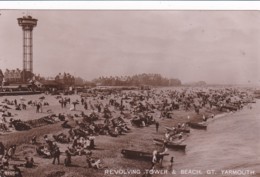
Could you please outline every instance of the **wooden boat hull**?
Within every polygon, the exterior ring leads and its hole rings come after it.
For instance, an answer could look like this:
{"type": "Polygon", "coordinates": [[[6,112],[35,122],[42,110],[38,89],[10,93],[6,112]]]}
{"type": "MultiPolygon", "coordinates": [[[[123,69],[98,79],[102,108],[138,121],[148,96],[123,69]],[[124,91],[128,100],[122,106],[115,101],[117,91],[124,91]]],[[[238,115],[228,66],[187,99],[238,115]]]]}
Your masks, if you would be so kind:
{"type": "MultiPolygon", "coordinates": [[[[121,152],[124,156],[124,157],[134,159],[140,160],[151,161],[153,157],[153,154],[149,152],[145,152],[133,150],[122,149],[121,152]]],[[[170,154],[168,154],[161,154],[161,156],[166,156],[170,154]]]]}
{"type": "Polygon", "coordinates": [[[260,95],[255,95],[254,98],[259,99],[260,99],[260,95]]]}
{"type": "MultiPolygon", "coordinates": [[[[182,133],[180,132],[186,133],[190,133],[190,129],[177,129],[177,133],[182,133]]],[[[173,129],[169,127],[164,127],[167,129],[165,130],[171,131],[175,131],[173,129]]]]}
{"type": "Polygon", "coordinates": [[[160,142],[160,143],[164,143],[165,140],[161,139],[154,138],[153,141],[160,142]]]}
{"type": "Polygon", "coordinates": [[[182,133],[180,132],[186,133],[190,133],[190,129],[179,129],[178,128],[177,133],[182,133]]]}
{"type": "Polygon", "coordinates": [[[222,106],[222,108],[231,110],[232,111],[237,111],[239,109],[237,107],[229,105],[224,105],[226,106],[222,106]]]}
{"type": "Polygon", "coordinates": [[[139,151],[132,150],[122,149],[121,152],[124,156],[124,157],[134,159],[139,159],[144,160],[151,161],[153,156],[152,153],[139,151]]]}
{"type": "Polygon", "coordinates": [[[191,128],[195,129],[199,129],[206,130],[207,129],[207,125],[204,125],[202,124],[189,122],[188,124],[191,128]]]}
{"type": "MultiPolygon", "coordinates": [[[[169,148],[177,150],[181,150],[185,151],[186,147],[186,145],[173,143],[174,142],[166,142],[166,147],[169,148]]],[[[164,140],[158,139],[154,138],[156,139],[153,139],[154,143],[157,145],[161,145],[161,147],[164,143],[164,140]]]]}

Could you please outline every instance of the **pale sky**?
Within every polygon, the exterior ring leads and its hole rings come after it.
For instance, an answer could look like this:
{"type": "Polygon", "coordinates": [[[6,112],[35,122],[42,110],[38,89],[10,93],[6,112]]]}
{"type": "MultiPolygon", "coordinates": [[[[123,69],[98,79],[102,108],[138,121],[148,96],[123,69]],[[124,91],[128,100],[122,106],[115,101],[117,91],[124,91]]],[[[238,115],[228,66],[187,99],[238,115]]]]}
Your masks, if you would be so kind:
{"type": "MultiPolygon", "coordinates": [[[[29,14],[38,19],[38,24],[33,33],[33,57],[34,73],[40,74],[44,76],[54,76],[60,72],[69,72],[75,76],[79,76],[87,80],[91,80],[100,76],[120,76],[147,73],[158,73],[169,78],[179,78],[183,83],[203,80],[208,83],[231,84],[260,84],[260,11],[151,11],[92,11],[88,10],[62,11],[30,10],[29,14]]],[[[22,30],[17,23],[17,18],[21,17],[27,12],[20,10],[0,10],[0,69],[5,70],[6,68],[13,69],[18,68],[22,69],[22,30]]]]}

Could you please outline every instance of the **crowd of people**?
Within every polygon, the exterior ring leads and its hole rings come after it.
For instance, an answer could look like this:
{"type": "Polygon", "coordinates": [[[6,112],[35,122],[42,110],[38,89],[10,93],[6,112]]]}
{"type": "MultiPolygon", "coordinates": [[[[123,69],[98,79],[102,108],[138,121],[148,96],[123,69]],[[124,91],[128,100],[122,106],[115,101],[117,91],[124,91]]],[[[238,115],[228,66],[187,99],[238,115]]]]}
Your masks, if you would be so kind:
{"type": "MultiPolygon", "coordinates": [[[[60,156],[64,154],[65,158],[63,164],[70,167],[73,163],[73,156],[85,156],[87,165],[92,168],[101,169],[105,167],[102,163],[102,159],[92,157],[96,147],[95,140],[96,136],[110,136],[117,137],[123,134],[129,133],[133,127],[146,127],[154,124],[157,134],[159,130],[161,119],[174,119],[174,111],[178,110],[189,111],[193,112],[199,115],[202,111],[216,109],[220,111],[230,111],[224,106],[229,105],[240,109],[253,99],[248,92],[232,88],[209,88],[205,89],[197,88],[180,88],[175,90],[169,89],[156,89],[141,91],[131,90],[125,91],[115,90],[101,91],[93,90],[89,91],[88,96],[80,95],[74,100],[68,96],[56,95],[57,103],[61,105],[61,111],[67,109],[71,111],[71,115],[60,112],[55,112],[55,116],[58,117],[62,125],[64,132],[52,136],[44,135],[44,140],[39,146],[36,141],[42,137],[33,137],[31,143],[37,146],[37,154],[44,158],[52,158],[52,164],[61,164],[60,156]],[[60,146],[64,143],[67,147],[65,151],[61,153],[60,146]],[[68,109],[67,105],[72,105],[68,109]],[[76,114],[79,110],[81,114],[76,114]]],[[[8,105],[14,105],[16,110],[17,106],[26,111],[27,106],[36,107],[36,113],[43,113],[43,106],[50,106],[45,97],[41,97],[41,99],[34,101],[29,101],[26,105],[25,100],[21,99],[19,104],[17,100],[10,100],[6,99],[1,102],[6,104],[0,108],[1,115],[0,118],[0,131],[4,124],[7,130],[12,119],[6,120],[7,116],[11,117],[12,115],[8,110],[8,105]]],[[[187,127],[187,123],[182,123],[165,132],[164,139],[167,141],[179,140],[183,138],[183,132],[187,127]]],[[[168,149],[164,146],[162,151],[154,151],[152,161],[152,170],[159,162],[161,163],[168,149]]],[[[4,150],[1,159],[3,167],[8,166],[8,159],[12,158],[15,152],[15,148],[9,151],[4,150]]],[[[24,166],[28,168],[32,167],[34,163],[33,159],[26,157],[24,166]]],[[[201,119],[205,121],[209,118],[204,114],[201,119]]],[[[173,156],[170,163],[173,164],[173,156]]],[[[187,121],[190,121],[188,116],[187,121]]]]}

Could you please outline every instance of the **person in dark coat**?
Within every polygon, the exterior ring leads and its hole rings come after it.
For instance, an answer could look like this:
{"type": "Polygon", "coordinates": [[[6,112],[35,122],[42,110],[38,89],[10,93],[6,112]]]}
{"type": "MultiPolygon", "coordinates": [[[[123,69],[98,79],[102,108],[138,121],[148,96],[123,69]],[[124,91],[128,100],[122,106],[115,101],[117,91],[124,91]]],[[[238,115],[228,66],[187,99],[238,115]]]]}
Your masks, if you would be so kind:
{"type": "Polygon", "coordinates": [[[55,147],[53,154],[53,162],[52,162],[54,165],[57,158],[58,164],[60,164],[60,151],[58,147],[55,147]]]}
{"type": "Polygon", "coordinates": [[[156,124],[156,132],[158,133],[159,126],[159,122],[157,120],[155,126],[156,124]]]}
{"type": "Polygon", "coordinates": [[[86,101],[84,104],[84,109],[87,110],[88,109],[88,105],[86,101]]]}
{"type": "Polygon", "coordinates": [[[29,159],[28,157],[25,157],[26,162],[25,163],[25,168],[33,168],[34,164],[34,162],[33,158],[29,159]]]}
{"type": "Polygon", "coordinates": [[[71,154],[68,149],[67,151],[66,149],[65,153],[66,157],[64,161],[64,165],[66,166],[70,166],[71,164],[71,154]]]}
{"type": "Polygon", "coordinates": [[[170,162],[170,166],[172,167],[173,166],[174,158],[172,155],[170,162]]]}
{"type": "Polygon", "coordinates": [[[81,98],[81,104],[84,105],[84,98],[81,98]]]}

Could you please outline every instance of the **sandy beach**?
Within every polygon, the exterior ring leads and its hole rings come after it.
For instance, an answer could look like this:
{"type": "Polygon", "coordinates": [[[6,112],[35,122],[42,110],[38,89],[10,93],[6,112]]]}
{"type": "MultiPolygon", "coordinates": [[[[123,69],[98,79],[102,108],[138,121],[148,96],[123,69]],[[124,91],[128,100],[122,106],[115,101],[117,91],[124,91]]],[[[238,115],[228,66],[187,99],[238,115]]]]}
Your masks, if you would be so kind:
{"type": "MultiPolygon", "coordinates": [[[[95,135],[95,142],[96,148],[92,150],[94,157],[102,160],[103,169],[97,169],[89,168],[87,164],[85,155],[80,155],[72,156],[72,164],[68,167],[64,167],[65,152],[68,146],[71,146],[72,142],[62,144],[55,141],[52,136],[62,133],[69,136],[68,129],[62,128],[63,121],[57,120],[55,123],[38,127],[25,131],[21,131],[11,130],[7,132],[1,132],[0,140],[6,148],[14,144],[18,146],[13,159],[10,160],[9,164],[16,164],[20,165],[24,163],[24,157],[33,157],[35,163],[35,167],[31,168],[20,167],[23,176],[29,177],[33,177],[37,176],[42,177],[69,177],[104,176],[126,176],[126,174],[116,174],[115,171],[128,169],[139,170],[143,173],[145,169],[148,169],[152,166],[150,161],[131,159],[125,158],[121,153],[121,149],[127,149],[147,152],[160,151],[162,147],[154,144],[152,139],[156,138],[160,139],[163,138],[166,131],[165,127],[176,127],[178,123],[184,123],[189,121],[194,122],[203,122],[203,115],[211,119],[212,115],[222,114],[229,111],[224,109],[221,111],[216,107],[209,108],[208,104],[200,109],[199,114],[192,109],[186,111],[181,107],[177,110],[171,110],[172,118],[161,117],[159,109],[154,109],[151,114],[155,120],[160,123],[158,133],[154,124],[140,128],[131,125],[130,121],[135,115],[129,105],[130,100],[124,100],[123,104],[127,106],[121,115],[120,111],[110,106],[108,107],[112,112],[112,118],[120,117],[119,116],[123,118],[127,125],[131,130],[127,133],[114,137],[107,135],[95,135]],[[44,135],[48,135],[49,139],[55,142],[60,149],[61,153],[60,160],[60,164],[52,165],[52,158],[43,158],[37,154],[36,149],[37,145],[29,143],[35,135],[39,144],[45,144],[44,135]],[[116,170],[114,171],[107,171],[109,170],[116,170]]],[[[76,121],[82,121],[82,117],[78,116],[83,111],[85,115],[90,115],[93,111],[89,107],[87,111],[81,103],[76,105],[76,110],[71,111],[68,104],[66,108],[62,108],[57,96],[41,94],[42,95],[20,96],[10,96],[0,97],[1,102],[6,99],[11,100],[15,100],[26,103],[31,100],[37,100],[44,95],[44,101],[50,104],[42,107],[42,113],[36,113],[36,107],[28,105],[26,110],[15,110],[13,106],[9,106],[8,112],[15,116],[7,117],[8,122],[10,118],[17,119],[24,121],[28,121],[38,119],[42,117],[54,114],[58,115],[60,113],[64,114],[69,125],[76,127],[76,121]]],[[[111,95],[107,95],[102,99],[99,97],[87,97],[87,101],[93,103],[98,102],[104,105],[109,103],[109,99],[111,99],[111,95]]],[[[162,167],[158,164],[154,167],[157,169],[168,169],[170,165],[170,160],[171,156],[167,156],[163,160],[162,167]]],[[[62,97],[70,98],[71,102],[82,100],[80,94],[76,95],[62,95],[62,97]]],[[[159,98],[164,99],[162,91],[167,92],[163,89],[155,89],[157,92],[151,92],[159,98]]],[[[104,120],[102,110],[99,114],[96,108],[94,110],[99,117],[96,123],[103,123],[104,120]]],[[[119,94],[113,95],[118,102],[126,94],[119,94]]],[[[178,158],[178,153],[184,152],[174,152],[176,158],[178,158]]],[[[143,176],[139,174],[132,174],[129,176],[143,176]]],[[[133,91],[144,94],[144,91],[133,91]]],[[[192,90],[193,94],[197,92],[192,90]]],[[[154,101],[147,100],[152,103],[154,101]]],[[[172,151],[170,148],[168,151],[172,151]]],[[[124,92],[128,94],[129,92],[124,92]]]]}

